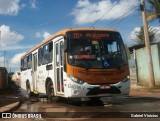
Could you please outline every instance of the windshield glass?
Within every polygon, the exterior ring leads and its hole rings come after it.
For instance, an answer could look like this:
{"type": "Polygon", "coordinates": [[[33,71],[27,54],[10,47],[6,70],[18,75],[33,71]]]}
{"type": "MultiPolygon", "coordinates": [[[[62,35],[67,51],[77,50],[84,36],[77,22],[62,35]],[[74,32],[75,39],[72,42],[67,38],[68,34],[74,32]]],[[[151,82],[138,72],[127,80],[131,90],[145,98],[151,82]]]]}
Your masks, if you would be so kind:
{"type": "Polygon", "coordinates": [[[75,32],[70,32],[67,34],[68,44],[68,61],[70,65],[72,65],[85,68],[101,68],[99,69],[108,68],[112,68],[119,67],[123,66],[127,64],[127,59],[125,50],[123,42],[119,33],[117,32],[97,31],[78,31],[75,32]]]}

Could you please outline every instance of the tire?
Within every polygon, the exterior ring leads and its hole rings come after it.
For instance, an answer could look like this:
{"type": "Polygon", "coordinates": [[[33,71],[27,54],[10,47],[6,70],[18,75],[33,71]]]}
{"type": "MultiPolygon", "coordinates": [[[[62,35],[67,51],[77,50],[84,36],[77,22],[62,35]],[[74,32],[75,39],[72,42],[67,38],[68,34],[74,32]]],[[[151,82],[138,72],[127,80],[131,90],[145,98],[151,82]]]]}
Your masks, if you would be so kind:
{"type": "Polygon", "coordinates": [[[54,90],[52,81],[49,81],[47,84],[47,88],[46,89],[48,100],[52,101],[52,97],[54,96],[54,90]]]}

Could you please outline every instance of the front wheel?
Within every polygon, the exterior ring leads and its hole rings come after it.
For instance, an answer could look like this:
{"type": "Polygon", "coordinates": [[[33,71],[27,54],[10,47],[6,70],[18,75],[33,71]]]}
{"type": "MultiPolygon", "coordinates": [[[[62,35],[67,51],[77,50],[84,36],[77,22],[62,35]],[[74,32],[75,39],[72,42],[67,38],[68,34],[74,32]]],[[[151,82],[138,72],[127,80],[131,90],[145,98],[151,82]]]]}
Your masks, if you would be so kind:
{"type": "Polygon", "coordinates": [[[47,96],[50,101],[52,101],[52,97],[54,96],[54,90],[52,81],[49,81],[47,84],[46,93],[47,91],[47,96]]]}

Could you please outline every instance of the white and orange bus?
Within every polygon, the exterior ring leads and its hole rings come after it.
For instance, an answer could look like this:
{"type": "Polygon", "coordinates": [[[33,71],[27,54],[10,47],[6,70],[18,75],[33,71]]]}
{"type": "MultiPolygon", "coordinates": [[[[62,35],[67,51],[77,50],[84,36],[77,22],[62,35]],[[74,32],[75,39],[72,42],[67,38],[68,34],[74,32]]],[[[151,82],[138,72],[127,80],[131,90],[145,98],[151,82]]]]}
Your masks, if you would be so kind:
{"type": "Polygon", "coordinates": [[[37,92],[40,94],[45,94],[49,97],[57,96],[61,97],[72,98],[90,98],[107,96],[116,94],[121,95],[129,94],[130,90],[130,81],[128,77],[129,73],[129,69],[126,49],[120,34],[117,30],[109,30],[97,28],[73,28],[71,29],[64,29],[53,35],[36,46],[31,50],[24,55],[21,59],[21,87],[27,91],[29,95],[32,92],[37,92]]]}

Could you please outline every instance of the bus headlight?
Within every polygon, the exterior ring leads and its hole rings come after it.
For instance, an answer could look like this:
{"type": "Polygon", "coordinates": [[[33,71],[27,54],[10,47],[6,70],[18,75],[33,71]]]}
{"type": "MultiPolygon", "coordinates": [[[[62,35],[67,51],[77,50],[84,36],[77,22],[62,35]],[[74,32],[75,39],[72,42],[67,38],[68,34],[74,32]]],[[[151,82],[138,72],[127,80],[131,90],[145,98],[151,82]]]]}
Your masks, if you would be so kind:
{"type": "Polygon", "coordinates": [[[84,84],[84,81],[76,77],[69,75],[69,78],[73,81],[79,84],[84,84]]]}
{"type": "Polygon", "coordinates": [[[123,82],[125,82],[129,80],[131,78],[129,76],[125,77],[122,81],[123,82]]]}

